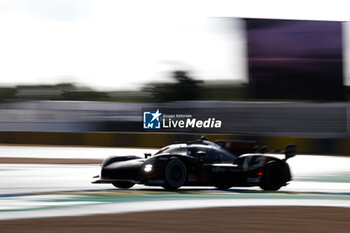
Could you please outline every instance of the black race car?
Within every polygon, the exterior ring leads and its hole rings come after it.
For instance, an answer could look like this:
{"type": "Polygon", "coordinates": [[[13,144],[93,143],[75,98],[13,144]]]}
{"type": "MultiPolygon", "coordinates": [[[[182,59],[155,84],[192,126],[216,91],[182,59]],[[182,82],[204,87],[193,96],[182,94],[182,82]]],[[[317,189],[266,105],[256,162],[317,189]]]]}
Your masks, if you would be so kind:
{"type": "Polygon", "coordinates": [[[141,184],[153,186],[161,186],[169,190],[179,189],[182,186],[214,186],[220,189],[227,189],[234,186],[240,187],[259,186],[264,190],[277,190],[286,185],[291,179],[291,174],[290,169],[287,163],[287,159],[294,156],[296,152],[296,145],[288,145],[285,150],[279,152],[285,154],[284,158],[279,158],[271,154],[265,154],[266,148],[258,148],[254,142],[246,141],[221,141],[211,142],[203,138],[200,140],[192,142],[172,144],[161,149],[152,156],[149,154],[145,154],[145,158],[134,156],[112,156],[105,159],[102,164],[101,175],[93,177],[96,179],[93,183],[112,183],[115,187],[122,188],[129,188],[136,184],[141,184]]]}

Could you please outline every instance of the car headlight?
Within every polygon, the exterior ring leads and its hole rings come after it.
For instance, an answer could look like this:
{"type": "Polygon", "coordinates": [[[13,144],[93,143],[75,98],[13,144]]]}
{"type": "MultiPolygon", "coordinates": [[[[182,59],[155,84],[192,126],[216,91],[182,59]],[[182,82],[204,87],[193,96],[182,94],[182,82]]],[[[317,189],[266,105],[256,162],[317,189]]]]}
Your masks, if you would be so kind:
{"type": "Polygon", "coordinates": [[[149,172],[153,170],[152,169],[153,165],[151,164],[147,164],[146,166],[145,164],[144,170],[145,172],[149,172]]]}

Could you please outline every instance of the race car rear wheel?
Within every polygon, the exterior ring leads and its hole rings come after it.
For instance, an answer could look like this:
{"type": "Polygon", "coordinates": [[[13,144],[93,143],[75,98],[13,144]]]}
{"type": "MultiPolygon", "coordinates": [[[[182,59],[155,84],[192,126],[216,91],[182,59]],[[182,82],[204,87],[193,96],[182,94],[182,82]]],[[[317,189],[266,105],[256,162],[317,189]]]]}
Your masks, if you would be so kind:
{"type": "Polygon", "coordinates": [[[285,185],[287,178],[287,172],[286,168],[282,163],[278,162],[272,162],[268,164],[264,167],[262,179],[260,186],[263,190],[270,191],[275,191],[279,189],[284,185],[285,185]]]}
{"type": "Polygon", "coordinates": [[[127,181],[120,181],[112,183],[115,187],[123,189],[127,189],[132,187],[133,185],[134,187],[134,183],[127,181]]]}
{"type": "Polygon", "coordinates": [[[171,159],[166,166],[164,172],[164,181],[165,183],[163,187],[168,190],[174,190],[179,188],[180,187],[186,182],[187,178],[187,169],[185,165],[181,160],[177,159],[171,159]]]}

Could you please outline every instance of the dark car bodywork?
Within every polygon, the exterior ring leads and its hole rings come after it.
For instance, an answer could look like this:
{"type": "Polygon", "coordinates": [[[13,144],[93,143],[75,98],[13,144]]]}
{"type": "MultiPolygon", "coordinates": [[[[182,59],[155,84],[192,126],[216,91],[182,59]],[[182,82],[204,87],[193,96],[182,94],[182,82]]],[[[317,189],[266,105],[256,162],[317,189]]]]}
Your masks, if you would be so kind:
{"type": "Polygon", "coordinates": [[[176,189],[182,186],[214,186],[221,189],[225,189],[235,186],[259,186],[265,190],[278,190],[281,186],[285,186],[291,179],[291,173],[286,160],[295,155],[295,145],[289,145],[284,152],[286,157],[282,159],[271,154],[257,153],[253,153],[256,149],[254,142],[242,141],[218,141],[214,143],[206,140],[201,140],[195,142],[181,143],[170,145],[163,148],[152,156],[146,154],[145,158],[134,156],[112,156],[103,160],[101,171],[101,175],[92,183],[111,183],[115,186],[121,188],[128,188],[136,184],[141,184],[153,186],[162,186],[167,189],[176,189]]]}

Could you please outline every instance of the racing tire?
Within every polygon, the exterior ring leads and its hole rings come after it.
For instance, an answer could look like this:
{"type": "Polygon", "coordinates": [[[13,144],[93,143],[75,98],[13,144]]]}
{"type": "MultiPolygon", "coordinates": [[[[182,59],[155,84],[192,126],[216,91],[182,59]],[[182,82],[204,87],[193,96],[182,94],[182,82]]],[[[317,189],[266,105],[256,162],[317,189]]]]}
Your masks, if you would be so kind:
{"type": "Polygon", "coordinates": [[[127,181],[120,181],[116,182],[111,183],[116,187],[122,189],[128,189],[134,186],[135,184],[133,182],[127,181]]]}
{"type": "Polygon", "coordinates": [[[288,170],[287,169],[282,163],[278,162],[272,162],[268,164],[264,167],[262,179],[260,186],[260,188],[266,191],[276,191],[286,184],[288,170]]]}
{"type": "Polygon", "coordinates": [[[187,169],[185,165],[181,160],[176,158],[177,159],[171,159],[167,164],[164,170],[164,180],[165,184],[163,186],[165,189],[170,190],[175,190],[181,187],[186,182],[187,178],[187,169]]]}

